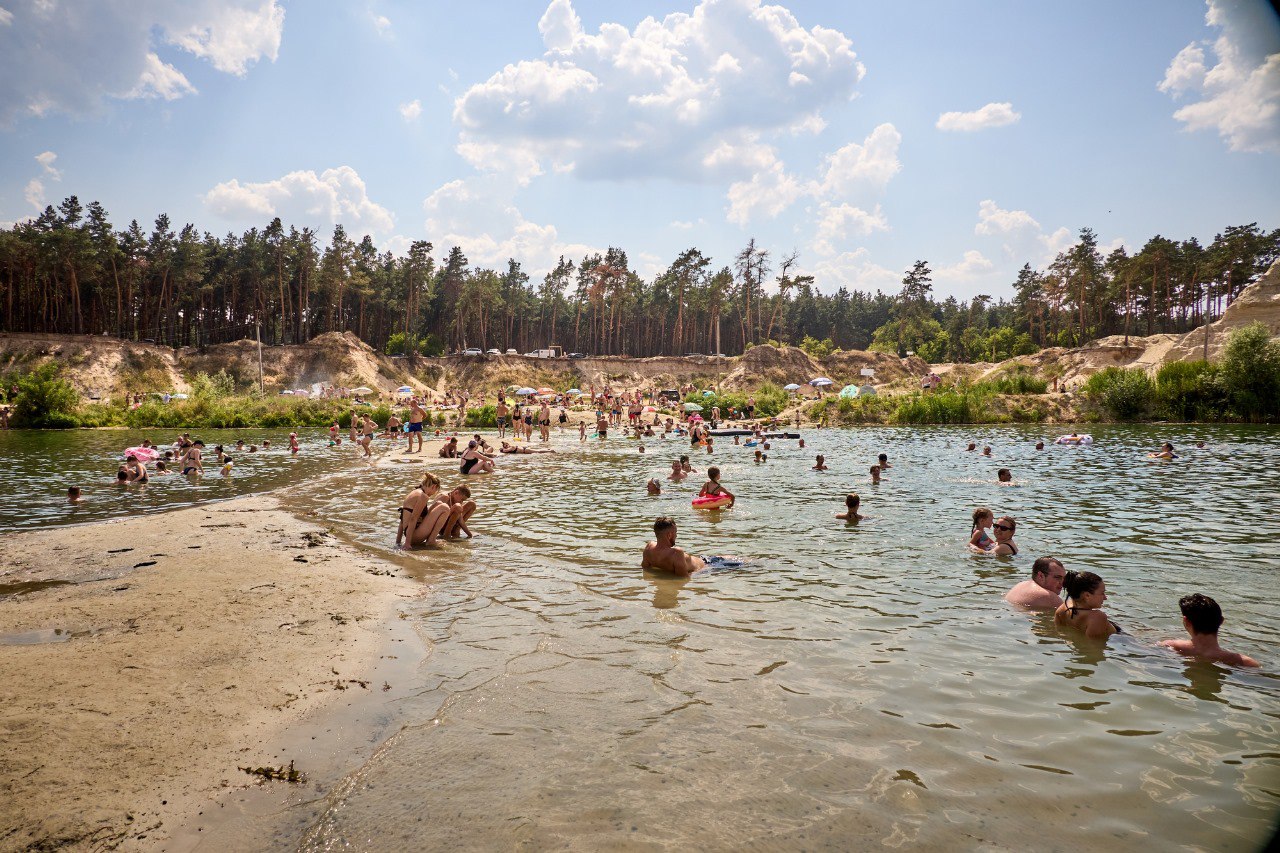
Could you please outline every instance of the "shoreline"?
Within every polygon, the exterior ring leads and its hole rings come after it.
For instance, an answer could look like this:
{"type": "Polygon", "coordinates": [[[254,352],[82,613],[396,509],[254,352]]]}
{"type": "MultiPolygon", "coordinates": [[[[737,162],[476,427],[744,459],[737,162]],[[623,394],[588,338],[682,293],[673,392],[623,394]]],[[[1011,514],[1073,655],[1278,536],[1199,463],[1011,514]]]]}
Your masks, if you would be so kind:
{"type": "Polygon", "coordinates": [[[369,679],[392,636],[398,602],[426,594],[428,588],[395,572],[394,564],[360,551],[317,524],[294,516],[268,492],[160,513],[7,535],[0,547],[5,584],[63,582],[0,601],[0,727],[7,746],[0,767],[0,847],[21,849],[60,846],[97,849],[125,843],[155,844],[232,790],[257,787],[260,780],[236,768],[288,765],[289,758],[265,751],[306,718],[381,693],[369,679]]]}

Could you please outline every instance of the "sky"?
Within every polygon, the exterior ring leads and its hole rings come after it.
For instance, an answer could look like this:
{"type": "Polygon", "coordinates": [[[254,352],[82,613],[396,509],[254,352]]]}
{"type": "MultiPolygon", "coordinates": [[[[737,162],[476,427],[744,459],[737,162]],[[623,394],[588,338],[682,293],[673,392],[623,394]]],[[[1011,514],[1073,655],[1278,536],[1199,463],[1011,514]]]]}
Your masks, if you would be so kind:
{"type": "Polygon", "coordinates": [[[70,195],[103,203],[117,229],[136,218],[148,232],[158,213],[218,235],[281,221],[319,230],[325,244],[336,223],[402,256],[413,240],[430,240],[437,260],[459,245],[473,265],[503,269],[512,256],[537,280],[557,262],[620,246],[639,275],[651,280],[691,246],[727,267],[751,238],[778,263],[792,252],[818,288],[894,292],[916,259],[930,263],[937,296],[1009,298],[1020,266],[1043,268],[1088,226],[1106,251],[1121,245],[1134,252],[1153,235],[1208,242],[1227,226],[1256,222],[1267,230],[1280,227],[1280,18],[1264,0],[1081,0],[1071,3],[1029,3],[1024,0],[783,0],[548,0],[288,2],[281,0],[120,1],[0,0],[0,226],[22,221],[70,195]]]}

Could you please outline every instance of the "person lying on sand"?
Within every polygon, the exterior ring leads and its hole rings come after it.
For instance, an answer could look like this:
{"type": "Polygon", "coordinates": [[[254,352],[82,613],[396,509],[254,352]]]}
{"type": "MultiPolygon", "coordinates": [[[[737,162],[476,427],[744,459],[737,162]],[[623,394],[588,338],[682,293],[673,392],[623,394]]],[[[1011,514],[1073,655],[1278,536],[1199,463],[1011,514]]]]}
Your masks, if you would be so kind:
{"type": "Polygon", "coordinates": [[[547,448],[535,449],[527,447],[519,447],[511,445],[508,441],[502,440],[499,452],[506,454],[537,454],[556,453],[554,449],[547,448]]]}

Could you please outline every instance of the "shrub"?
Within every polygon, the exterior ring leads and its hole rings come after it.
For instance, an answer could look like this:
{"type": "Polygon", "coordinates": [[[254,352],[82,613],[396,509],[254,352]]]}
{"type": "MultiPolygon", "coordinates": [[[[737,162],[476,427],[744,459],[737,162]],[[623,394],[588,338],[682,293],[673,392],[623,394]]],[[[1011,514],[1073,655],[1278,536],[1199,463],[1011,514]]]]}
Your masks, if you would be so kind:
{"type": "Polygon", "coordinates": [[[496,427],[495,405],[486,405],[478,409],[474,408],[468,409],[465,421],[465,425],[469,427],[496,427]]]}
{"type": "Polygon", "coordinates": [[[199,372],[190,380],[191,396],[203,399],[216,400],[232,396],[235,392],[235,380],[225,369],[221,369],[213,375],[203,372],[199,372]]]}
{"type": "Polygon", "coordinates": [[[833,341],[829,338],[819,340],[806,334],[799,346],[803,351],[816,358],[822,358],[830,355],[837,350],[833,341]]]}
{"type": "Polygon", "coordinates": [[[930,424],[965,424],[986,422],[991,419],[986,409],[982,393],[971,389],[966,391],[944,391],[927,394],[914,394],[899,402],[893,414],[893,421],[897,423],[930,424]]]}
{"type": "Polygon", "coordinates": [[[1226,347],[1221,364],[1221,377],[1229,398],[1231,409],[1242,418],[1252,421],[1280,415],[1280,343],[1271,342],[1269,329],[1259,321],[1233,331],[1226,347]]]}
{"type": "Polygon", "coordinates": [[[980,392],[1004,394],[1045,394],[1048,387],[1048,381],[1037,377],[1024,370],[1016,370],[1006,374],[980,382],[972,386],[972,390],[980,392]]]}
{"type": "Polygon", "coordinates": [[[1144,370],[1137,368],[1128,369],[1115,367],[1109,367],[1089,377],[1081,391],[1089,402],[1115,420],[1125,421],[1139,419],[1149,412],[1154,396],[1154,384],[1144,370]]]}
{"type": "Polygon", "coordinates": [[[62,429],[74,427],[79,423],[74,414],[79,404],[79,395],[71,384],[62,378],[59,364],[49,362],[20,377],[17,382],[18,393],[14,403],[13,424],[20,427],[62,429]]]}
{"type": "Polygon", "coordinates": [[[1176,420],[1198,420],[1220,417],[1228,404],[1226,391],[1222,383],[1218,366],[1204,361],[1174,362],[1162,367],[1157,374],[1155,384],[1155,395],[1159,411],[1166,416],[1176,420]]]}

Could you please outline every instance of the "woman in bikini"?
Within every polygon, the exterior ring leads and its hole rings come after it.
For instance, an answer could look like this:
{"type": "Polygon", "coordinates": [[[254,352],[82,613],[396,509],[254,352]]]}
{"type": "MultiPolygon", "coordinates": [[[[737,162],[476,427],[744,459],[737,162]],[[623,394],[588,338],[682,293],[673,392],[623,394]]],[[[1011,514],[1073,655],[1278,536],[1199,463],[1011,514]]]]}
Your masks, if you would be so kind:
{"type": "Polygon", "coordinates": [[[396,537],[396,546],[400,548],[402,541],[410,548],[420,545],[435,545],[440,532],[449,516],[451,508],[449,504],[440,502],[437,497],[440,491],[439,479],[429,472],[424,475],[420,484],[404,497],[400,511],[400,521],[396,537]]]}
{"type": "Polygon", "coordinates": [[[461,455],[460,473],[464,475],[484,473],[490,473],[495,469],[492,459],[479,451],[478,444],[475,440],[470,440],[466,451],[461,455]]]}
{"type": "Polygon", "coordinates": [[[997,520],[993,525],[995,540],[995,546],[988,552],[998,556],[1012,556],[1018,554],[1018,549],[1012,538],[1016,528],[1016,520],[1008,515],[997,520]]]}
{"type": "Polygon", "coordinates": [[[1083,631],[1086,637],[1093,639],[1105,639],[1113,634],[1122,632],[1118,625],[1111,621],[1100,608],[1106,599],[1106,584],[1096,573],[1067,571],[1062,587],[1067,597],[1055,612],[1055,623],[1062,626],[1069,626],[1083,631]]]}

